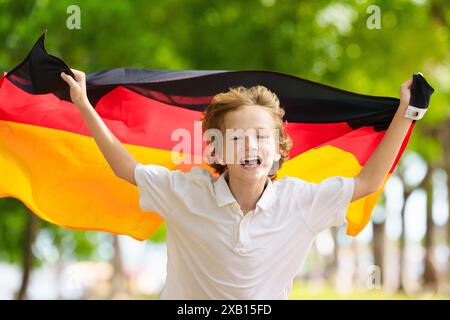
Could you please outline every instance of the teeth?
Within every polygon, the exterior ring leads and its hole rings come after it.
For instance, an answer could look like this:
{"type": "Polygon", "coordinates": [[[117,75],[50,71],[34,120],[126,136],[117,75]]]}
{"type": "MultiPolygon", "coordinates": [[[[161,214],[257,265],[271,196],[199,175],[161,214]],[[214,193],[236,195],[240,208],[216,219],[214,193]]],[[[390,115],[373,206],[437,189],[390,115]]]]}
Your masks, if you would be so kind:
{"type": "Polygon", "coordinates": [[[257,164],[257,165],[261,164],[261,159],[258,157],[254,158],[250,158],[244,159],[240,161],[241,165],[250,165],[248,164],[252,165],[257,164]]]}

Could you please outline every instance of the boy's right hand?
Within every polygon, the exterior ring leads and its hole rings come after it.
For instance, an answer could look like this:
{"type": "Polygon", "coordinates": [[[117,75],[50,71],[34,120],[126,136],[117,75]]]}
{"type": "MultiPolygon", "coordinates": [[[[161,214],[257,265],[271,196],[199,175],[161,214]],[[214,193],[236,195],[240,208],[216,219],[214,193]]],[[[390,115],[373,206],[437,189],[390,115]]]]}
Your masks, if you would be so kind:
{"type": "Polygon", "coordinates": [[[85,73],[81,71],[74,69],[69,69],[75,74],[75,79],[68,75],[63,72],[61,74],[62,79],[70,86],[70,95],[73,103],[79,108],[83,106],[88,105],[89,103],[86,91],[86,86],[85,73]]]}

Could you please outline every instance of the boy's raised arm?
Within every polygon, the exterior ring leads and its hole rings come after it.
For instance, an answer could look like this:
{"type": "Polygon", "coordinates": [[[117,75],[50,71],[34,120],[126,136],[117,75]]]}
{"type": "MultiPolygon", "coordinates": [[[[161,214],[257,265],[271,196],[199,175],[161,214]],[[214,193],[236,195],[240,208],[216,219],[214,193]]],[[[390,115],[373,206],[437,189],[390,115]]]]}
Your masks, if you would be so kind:
{"type": "Polygon", "coordinates": [[[75,75],[75,79],[64,73],[61,74],[62,79],[67,82],[70,87],[70,92],[72,101],[81,113],[86,123],[100,150],[109,164],[116,176],[129,182],[135,185],[134,171],[138,162],[134,158],[116,137],[112,133],[90,103],[87,96],[86,92],[85,73],[74,69],[71,69],[75,75]]]}
{"type": "Polygon", "coordinates": [[[412,78],[401,85],[400,92],[400,104],[393,119],[392,120],[386,133],[374,152],[366,163],[361,171],[355,178],[355,185],[353,197],[350,202],[352,202],[377,191],[380,189],[397,156],[406,135],[412,123],[412,119],[404,117],[410,99],[411,93],[412,78]]]}

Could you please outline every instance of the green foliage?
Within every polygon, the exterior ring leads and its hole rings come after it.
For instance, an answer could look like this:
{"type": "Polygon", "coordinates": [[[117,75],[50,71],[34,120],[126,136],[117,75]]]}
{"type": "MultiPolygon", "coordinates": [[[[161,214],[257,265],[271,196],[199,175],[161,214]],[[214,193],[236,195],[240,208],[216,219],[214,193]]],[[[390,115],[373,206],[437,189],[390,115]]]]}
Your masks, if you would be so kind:
{"type": "Polygon", "coordinates": [[[11,263],[20,263],[23,259],[23,244],[25,240],[25,232],[27,221],[27,216],[29,212],[27,208],[21,204],[19,200],[11,198],[0,198],[0,213],[1,217],[0,222],[0,261],[3,261],[11,263]]]}

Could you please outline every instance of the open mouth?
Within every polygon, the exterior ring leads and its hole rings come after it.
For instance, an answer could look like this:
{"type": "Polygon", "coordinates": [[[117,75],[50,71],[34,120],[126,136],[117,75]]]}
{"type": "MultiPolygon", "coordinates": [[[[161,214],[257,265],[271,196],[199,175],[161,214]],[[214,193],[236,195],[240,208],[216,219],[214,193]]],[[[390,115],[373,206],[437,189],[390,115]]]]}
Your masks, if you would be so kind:
{"type": "Polygon", "coordinates": [[[249,157],[251,158],[246,158],[241,160],[240,163],[241,166],[245,168],[254,168],[259,167],[262,163],[262,159],[259,157],[249,157]]]}

